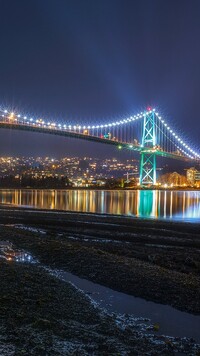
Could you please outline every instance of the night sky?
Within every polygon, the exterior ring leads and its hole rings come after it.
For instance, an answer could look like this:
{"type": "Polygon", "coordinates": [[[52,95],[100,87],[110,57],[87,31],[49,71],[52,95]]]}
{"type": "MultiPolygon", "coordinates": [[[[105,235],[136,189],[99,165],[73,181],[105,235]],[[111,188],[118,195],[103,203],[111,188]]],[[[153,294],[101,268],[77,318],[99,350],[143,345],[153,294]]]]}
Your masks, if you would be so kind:
{"type": "MultiPolygon", "coordinates": [[[[200,0],[41,0],[0,0],[0,41],[1,45],[0,64],[0,105],[22,113],[50,119],[83,124],[109,121],[140,112],[150,105],[155,106],[172,127],[181,135],[198,147],[199,143],[200,119],[200,0]]],[[[39,134],[17,132],[0,129],[0,155],[45,155],[62,156],[78,154],[83,155],[113,155],[115,150],[103,145],[39,134]]]]}

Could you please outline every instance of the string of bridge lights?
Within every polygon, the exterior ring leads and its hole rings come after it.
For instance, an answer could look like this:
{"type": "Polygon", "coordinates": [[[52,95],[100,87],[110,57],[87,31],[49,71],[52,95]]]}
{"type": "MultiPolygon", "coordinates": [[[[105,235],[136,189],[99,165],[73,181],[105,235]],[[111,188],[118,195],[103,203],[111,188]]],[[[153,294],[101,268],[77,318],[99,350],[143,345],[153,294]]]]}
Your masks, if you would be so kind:
{"type": "MultiPolygon", "coordinates": [[[[177,150],[178,149],[183,153],[189,157],[189,158],[193,159],[196,157],[194,157],[189,154],[178,145],[177,143],[173,142],[171,138],[168,139],[176,146],[177,150]]],[[[163,132],[165,131],[161,130],[162,134],[165,135],[166,138],[168,136],[163,132]]],[[[158,125],[157,126],[156,124],[157,128],[159,128],[158,125]]],[[[165,125],[164,127],[166,127],[165,125]]]]}
{"type": "Polygon", "coordinates": [[[149,109],[149,110],[127,118],[110,123],[106,124],[90,125],[75,125],[57,124],[54,122],[46,122],[41,119],[34,119],[31,117],[24,116],[19,114],[15,114],[14,112],[10,112],[6,109],[0,111],[4,113],[0,117],[12,119],[17,122],[24,119],[26,124],[36,126],[41,126],[46,127],[50,129],[54,129],[58,128],[59,129],[70,130],[75,130],[79,129],[80,130],[101,129],[114,127],[132,122],[140,119],[144,117],[149,114],[154,113],[158,119],[177,142],[176,146],[180,151],[186,155],[191,159],[200,158],[200,155],[189,146],[182,138],[177,135],[159,114],[155,109],[149,109]],[[184,149],[179,146],[180,143],[184,148],[184,149]],[[190,154],[185,151],[185,149],[190,152],[190,154]]]}
{"type": "Polygon", "coordinates": [[[181,145],[194,155],[194,156],[192,156],[186,152],[186,151],[176,144],[177,148],[182,152],[188,156],[190,158],[200,158],[200,155],[195,151],[187,144],[185,143],[183,139],[179,137],[163,119],[159,114],[157,111],[156,113],[154,108],[153,110],[155,113],[155,114],[160,121],[165,127],[169,132],[178,142],[178,144],[183,144],[181,145]],[[197,157],[194,157],[195,155],[197,157]]]}

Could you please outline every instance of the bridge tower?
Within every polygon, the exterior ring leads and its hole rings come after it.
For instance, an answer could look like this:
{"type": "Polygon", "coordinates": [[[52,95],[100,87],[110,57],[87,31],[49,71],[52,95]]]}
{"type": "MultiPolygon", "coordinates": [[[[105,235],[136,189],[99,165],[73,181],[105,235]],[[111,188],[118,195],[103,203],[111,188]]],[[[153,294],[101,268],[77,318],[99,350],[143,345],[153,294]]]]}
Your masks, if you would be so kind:
{"type": "Polygon", "coordinates": [[[142,143],[142,147],[140,161],[140,177],[139,181],[140,185],[155,185],[156,183],[156,157],[155,148],[156,144],[155,121],[155,115],[154,111],[145,112],[143,126],[142,143]]]}

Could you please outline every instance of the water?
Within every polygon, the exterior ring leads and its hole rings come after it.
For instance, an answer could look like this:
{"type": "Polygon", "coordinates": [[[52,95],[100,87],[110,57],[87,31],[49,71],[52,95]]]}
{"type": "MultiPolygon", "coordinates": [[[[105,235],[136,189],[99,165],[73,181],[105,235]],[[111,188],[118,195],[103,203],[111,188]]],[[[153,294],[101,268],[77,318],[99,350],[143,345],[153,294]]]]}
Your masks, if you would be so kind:
{"type": "Polygon", "coordinates": [[[51,209],[107,214],[115,214],[151,218],[174,219],[183,220],[200,221],[200,191],[176,191],[136,190],[130,191],[116,190],[29,190],[0,190],[0,203],[7,204],[12,204],[18,206],[25,206],[43,209],[51,209]]]}
{"type": "Polygon", "coordinates": [[[172,307],[144,300],[144,299],[135,297],[124,293],[118,292],[104,286],[94,283],[82,278],[80,278],[68,272],[57,272],[56,276],[66,281],[70,282],[80,289],[89,294],[94,301],[98,303],[101,308],[105,308],[109,312],[113,312],[123,314],[131,314],[137,318],[149,318],[151,323],[159,323],[159,329],[158,333],[170,336],[179,337],[186,337],[193,338],[198,342],[200,342],[200,316],[196,316],[188,313],[179,311],[172,307]]]}
{"type": "Polygon", "coordinates": [[[25,251],[17,249],[14,246],[13,248],[13,244],[8,241],[0,241],[0,260],[3,259],[7,260],[8,261],[23,262],[30,263],[34,263],[37,261],[33,259],[32,255],[28,253],[25,251]]]}
{"type": "Polygon", "coordinates": [[[111,191],[101,190],[0,190],[0,203],[5,204],[13,204],[17,206],[25,206],[43,209],[54,209],[68,211],[73,211],[97,213],[108,214],[115,214],[140,217],[148,218],[184,220],[197,222],[200,221],[200,191],[175,191],[137,190],[131,191],[115,190],[111,191]]]}

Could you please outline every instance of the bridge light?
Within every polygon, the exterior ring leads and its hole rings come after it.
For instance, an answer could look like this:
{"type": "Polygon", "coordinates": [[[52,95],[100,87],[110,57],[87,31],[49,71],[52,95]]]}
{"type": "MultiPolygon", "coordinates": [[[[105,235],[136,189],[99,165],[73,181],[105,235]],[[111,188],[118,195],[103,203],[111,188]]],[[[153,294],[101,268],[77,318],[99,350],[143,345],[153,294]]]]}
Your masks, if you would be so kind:
{"type": "Polygon", "coordinates": [[[8,111],[6,110],[4,110],[4,113],[8,113],[8,111]]]}
{"type": "Polygon", "coordinates": [[[25,115],[24,117],[25,121],[27,118],[25,115]]]}
{"type": "Polygon", "coordinates": [[[18,113],[17,117],[20,118],[20,115],[18,113]]]}

